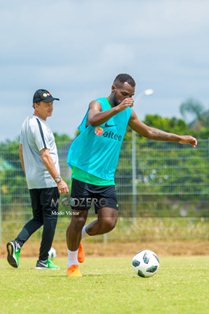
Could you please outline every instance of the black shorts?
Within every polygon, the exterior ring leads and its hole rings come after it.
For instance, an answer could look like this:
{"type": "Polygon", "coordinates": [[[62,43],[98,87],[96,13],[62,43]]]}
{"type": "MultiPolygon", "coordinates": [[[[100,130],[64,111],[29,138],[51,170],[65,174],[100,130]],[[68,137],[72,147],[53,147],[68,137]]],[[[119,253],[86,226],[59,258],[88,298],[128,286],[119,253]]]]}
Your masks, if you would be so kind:
{"type": "Polygon", "coordinates": [[[91,208],[93,204],[94,206],[96,214],[98,210],[98,209],[106,207],[118,209],[118,205],[116,195],[115,187],[114,185],[108,186],[102,186],[94,185],[87,183],[74,179],[72,179],[71,192],[70,205],[73,210],[87,210],[91,208]]]}

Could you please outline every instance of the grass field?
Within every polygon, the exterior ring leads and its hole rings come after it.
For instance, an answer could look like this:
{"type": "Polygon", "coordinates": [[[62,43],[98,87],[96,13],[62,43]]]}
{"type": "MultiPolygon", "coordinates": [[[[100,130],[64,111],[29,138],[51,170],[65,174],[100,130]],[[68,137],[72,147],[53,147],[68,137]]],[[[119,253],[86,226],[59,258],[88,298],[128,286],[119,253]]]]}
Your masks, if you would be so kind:
{"type": "Polygon", "coordinates": [[[130,265],[130,258],[124,257],[111,258],[109,257],[95,257],[87,258],[86,262],[80,266],[84,277],[71,279],[66,277],[66,259],[62,258],[56,259],[56,263],[61,266],[61,270],[57,271],[43,270],[40,271],[33,269],[36,261],[34,258],[21,258],[21,265],[19,269],[14,269],[10,267],[5,259],[0,259],[0,284],[1,288],[0,299],[0,313],[17,313],[89,313],[106,314],[110,313],[123,314],[127,313],[154,314],[158,313],[179,314],[204,314],[208,313],[209,305],[209,256],[200,257],[162,257],[159,271],[153,278],[141,278],[136,276],[133,272],[130,265]]]}

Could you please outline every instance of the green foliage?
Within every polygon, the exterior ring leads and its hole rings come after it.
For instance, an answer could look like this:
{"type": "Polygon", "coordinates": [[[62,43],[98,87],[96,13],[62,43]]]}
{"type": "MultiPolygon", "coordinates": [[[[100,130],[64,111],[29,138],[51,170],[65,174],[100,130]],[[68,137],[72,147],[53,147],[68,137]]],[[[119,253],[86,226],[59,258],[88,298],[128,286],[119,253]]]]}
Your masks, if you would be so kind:
{"type": "Polygon", "coordinates": [[[209,128],[203,127],[197,132],[198,131],[194,132],[194,136],[198,137],[196,138],[205,139],[209,139],[209,128]]]}
{"type": "Polygon", "coordinates": [[[180,105],[180,111],[182,115],[185,119],[188,119],[188,115],[192,116],[194,118],[192,119],[197,119],[201,120],[203,116],[204,108],[204,107],[202,104],[202,103],[195,99],[191,98],[190,98],[186,100],[180,105]]]}
{"type": "Polygon", "coordinates": [[[209,121],[209,110],[205,110],[204,105],[203,107],[202,103],[197,100],[190,98],[189,98],[180,105],[180,111],[182,115],[190,125],[192,129],[196,129],[200,131],[201,132],[204,128],[208,129],[209,121]]]}
{"type": "Polygon", "coordinates": [[[23,204],[25,203],[25,194],[27,191],[26,183],[24,173],[23,173],[19,159],[19,143],[18,139],[13,141],[6,141],[0,145],[1,159],[7,162],[8,165],[7,168],[0,172],[0,178],[1,200],[2,208],[4,208],[3,217],[8,211],[13,210],[18,208],[19,202],[23,204]]]}
{"type": "Polygon", "coordinates": [[[54,133],[55,140],[57,147],[61,146],[62,145],[70,142],[71,140],[71,138],[66,134],[62,134],[54,133]]]}
{"type": "Polygon", "coordinates": [[[144,123],[148,125],[149,126],[161,129],[164,131],[182,134],[182,133],[187,132],[189,131],[187,126],[184,120],[176,118],[176,117],[169,118],[158,116],[160,115],[146,115],[145,120],[144,118],[144,123]]]}
{"type": "Polygon", "coordinates": [[[3,159],[8,161],[11,165],[12,166],[16,168],[18,165],[17,166],[17,161],[19,158],[19,142],[18,140],[10,141],[8,140],[0,144],[0,149],[1,155],[3,159]]]}

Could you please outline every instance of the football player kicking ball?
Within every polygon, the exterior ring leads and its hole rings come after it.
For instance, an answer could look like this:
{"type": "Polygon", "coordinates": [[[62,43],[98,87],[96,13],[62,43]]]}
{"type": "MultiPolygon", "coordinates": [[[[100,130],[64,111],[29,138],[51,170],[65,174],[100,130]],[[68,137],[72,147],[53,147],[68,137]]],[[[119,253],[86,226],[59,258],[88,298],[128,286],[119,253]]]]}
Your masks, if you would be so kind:
{"type": "Polygon", "coordinates": [[[68,266],[67,273],[69,277],[78,277],[82,276],[79,268],[79,262],[84,262],[84,254],[81,239],[85,236],[92,236],[104,234],[110,232],[116,225],[119,210],[116,196],[114,176],[118,162],[121,147],[126,131],[128,125],[135,131],[144,137],[155,140],[175,142],[183,144],[190,144],[195,148],[197,144],[197,140],[191,136],[168,133],[146,125],[139,120],[136,114],[132,109],[134,103],[133,96],[135,92],[135,81],[129,74],[119,74],[114,80],[111,93],[109,97],[99,98],[91,102],[84,118],[79,127],[80,133],[71,144],[68,154],[68,163],[72,170],[71,201],[72,217],[66,233],[68,252],[68,266]],[[91,199],[93,201],[97,218],[89,224],[85,225],[89,210],[91,206],[91,199]]]}

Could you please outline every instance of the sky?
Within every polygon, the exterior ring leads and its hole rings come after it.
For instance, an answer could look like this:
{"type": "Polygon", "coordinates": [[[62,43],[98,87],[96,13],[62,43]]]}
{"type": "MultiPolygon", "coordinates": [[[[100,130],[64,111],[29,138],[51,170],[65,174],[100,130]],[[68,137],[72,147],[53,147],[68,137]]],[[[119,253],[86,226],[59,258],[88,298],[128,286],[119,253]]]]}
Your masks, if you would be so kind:
{"type": "Polygon", "coordinates": [[[209,21],[208,17],[209,7],[209,0],[72,0],[20,0],[0,1],[0,41],[1,45],[0,54],[0,111],[1,115],[0,132],[0,141],[17,138],[23,121],[27,116],[33,114],[32,99],[35,90],[42,88],[47,89],[56,97],[60,97],[60,102],[54,102],[54,109],[53,116],[47,120],[52,130],[60,134],[67,134],[73,137],[77,127],[86,111],[90,101],[99,97],[105,97],[110,94],[112,83],[118,73],[128,73],[136,80],[135,110],[142,121],[146,114],[158,114],[164,117],[181,117],[179,109],[181,103],[189,98],[198,99],[208,110],[209,64],[209,21]],[[138,97],[145,88],[152,88],[155,92],[151,97],[138,97]]]}

